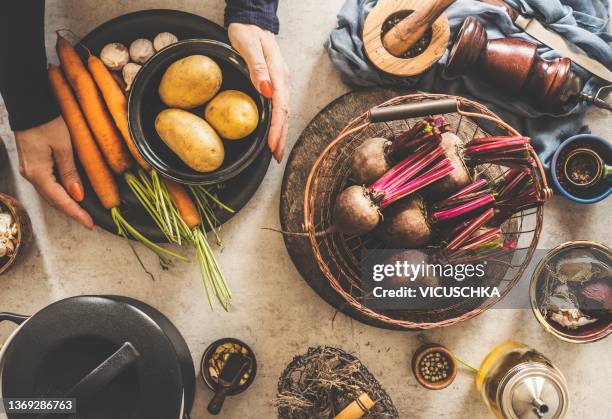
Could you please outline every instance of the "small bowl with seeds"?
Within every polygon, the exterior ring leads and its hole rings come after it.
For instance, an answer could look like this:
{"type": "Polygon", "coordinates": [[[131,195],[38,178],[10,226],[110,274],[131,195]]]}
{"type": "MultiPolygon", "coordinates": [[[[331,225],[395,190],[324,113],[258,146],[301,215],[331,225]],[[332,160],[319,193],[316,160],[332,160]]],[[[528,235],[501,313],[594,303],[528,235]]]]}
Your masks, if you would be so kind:
{"type": "Polygon", "coordinates": [[[412,360],[412,369],[418,383],[424,387],[433,390],[439,390],[448,387],[455,379],[457,372],[457,368],[455,358],[450,351],[443,346],[429,343],[424,345],[417,349],[412,360]]]}
{"type": "Polygon", "coordinates": [[[249,346],[245,343],[238,339],[232,338],[223,338],[214,342],[205,350],[200,367],[202,378],[206,385],[213,391],[217,392],[218,383],[218,379],[227,361],[232,353],[240,353],[250,360],[250,365],[239,382],[238,386],[227,393],[230,396],[239,394],[245,391],[252,383],[255,377],[257,369],[257,365],[255,355],[249,346]]]}

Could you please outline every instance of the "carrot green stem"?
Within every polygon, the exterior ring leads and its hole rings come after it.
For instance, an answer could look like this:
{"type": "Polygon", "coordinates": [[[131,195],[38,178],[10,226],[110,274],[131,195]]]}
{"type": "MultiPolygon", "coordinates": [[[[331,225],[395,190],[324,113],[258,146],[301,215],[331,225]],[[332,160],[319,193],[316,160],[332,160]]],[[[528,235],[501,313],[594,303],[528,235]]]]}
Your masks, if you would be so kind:
{"type": "Polygon", "coordinates": [[[200,228],[194,228],[191,233],[190,238],[196,250],[202,275],[202,279],[205,290],[211,309],[214,309],[212,298],[213,293],[225,311],[229,311],[231,303],[231,293],[228,288],[226,280],[219,267],[213,252],[209,245],[204,231],[200,228]]]}
{"type": "Polygon", "coordinates": [[[130,236],[139,241],[159,255],[165,255],[185,261],[189,261],[189,259],[183,256],[162,247],[151,241],[139,232],[125,220],[117,206],[111,210],[111,214],[120,234],[126,238],[130,236]]]}

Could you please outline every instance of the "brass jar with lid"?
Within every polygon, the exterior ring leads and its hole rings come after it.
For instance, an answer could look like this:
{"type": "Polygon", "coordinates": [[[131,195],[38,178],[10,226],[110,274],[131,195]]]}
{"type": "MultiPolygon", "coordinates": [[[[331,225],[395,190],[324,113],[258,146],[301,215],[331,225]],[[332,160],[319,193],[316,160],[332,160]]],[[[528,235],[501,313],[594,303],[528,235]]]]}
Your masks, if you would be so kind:
{"type": "Polygon", "coordinates": [[[476,385],[479,392],[490,409],[501,419],[563,419],[568,411],[569,397],[566,380],[557,367],[546,357],[534,349],[522,344],[514,342],[507,342],[495,348],[484,360],[476,376],[476,385]]]}

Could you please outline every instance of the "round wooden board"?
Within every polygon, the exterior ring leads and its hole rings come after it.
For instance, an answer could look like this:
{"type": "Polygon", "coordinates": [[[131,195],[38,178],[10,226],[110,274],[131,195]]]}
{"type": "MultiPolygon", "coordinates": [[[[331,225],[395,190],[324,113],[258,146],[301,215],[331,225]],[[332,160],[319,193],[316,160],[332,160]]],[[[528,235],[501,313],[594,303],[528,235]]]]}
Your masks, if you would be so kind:
{"type": "MultiPolygon", "coordinates": [[[[317,114],[306,127],[298,139],[289,157],[283,179],[280,200],[280,221],[282,230],[290,232],[303,232],[304,217],[303,206],[306,181],[315,160],[323,150],[351,120],[375,106],[401,94],[406,94],[405,91],[381,88],[373,88],[348,93],[336,99],[317,114]]],[[[287,249],[294,264],[304,279],[319,296],[338,310],[363,323],[388,329],[395,329],[366,317],[346,305],[344,301],[331,287],[319,268],[313,255],[308,236],[285,235],[284,238],[287,249]]]]}

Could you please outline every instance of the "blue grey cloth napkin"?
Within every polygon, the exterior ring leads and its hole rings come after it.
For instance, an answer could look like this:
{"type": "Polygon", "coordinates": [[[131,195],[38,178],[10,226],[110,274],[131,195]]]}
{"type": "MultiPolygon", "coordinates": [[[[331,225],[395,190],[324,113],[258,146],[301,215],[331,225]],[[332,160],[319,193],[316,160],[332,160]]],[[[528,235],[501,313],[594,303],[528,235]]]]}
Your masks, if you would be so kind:
{"type": "MultiPolygon", "coordinates": [[[[558,145],[565,139],[576,134],[590,131],[583,124],[584,113],[587,106],[583,103],[557,112],[543,112],[535,109],[527,102],[506,96],[492,88],[487,88],[484,82],[475,77],[465,75],[452,79],[445,76],[443,69],[448,57],[448,50],[438,65],[419,77],[399,78],[380,72],[370,64],[364,54],[361,36],[363,22],[378,0],[347,0],[338,14],[338,27],[333,30],[326,45],[330,58],[339,70],[345,83],[355,86],[395,85],[409,87],[431,92],[454,94],[472,98],[487,106],[520,131],[531,137],[543,163],[547,168],[558,145]]],[[[608,32],[608,0],[507,0],[509,4],[529,15],[538,14],[544,23],[583,49],[608,67],[612,66],[612,37],[608,32]]],[[[485,25],[489,38],[516,37],[535,42],[535,40],[514,25],[507,13],[501,8],[474,0],[458,0],[446,11],[453,34],[452,40],[467,16],[476,16],[485,25]]],[[[579,67],[573,66],[585,83],[585,91],[592,93],[600,87],[601,82],[579,67]]],[[[538,51],[545,59],[558,58],[558,53],[541,45],[538,51]]]]}

